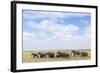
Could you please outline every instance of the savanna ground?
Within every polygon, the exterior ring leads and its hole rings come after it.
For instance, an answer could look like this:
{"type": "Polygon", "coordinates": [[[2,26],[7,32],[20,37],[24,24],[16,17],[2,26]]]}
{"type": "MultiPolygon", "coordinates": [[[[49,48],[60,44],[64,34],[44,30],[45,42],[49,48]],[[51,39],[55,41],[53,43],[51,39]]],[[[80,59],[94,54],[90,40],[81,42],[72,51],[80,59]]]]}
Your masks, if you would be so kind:
{"type": "Polygon", "coordinates": [[[50,61],[48,62],[53,61],[69,61],[82,60],[87,60],[91,59],[91,49],[80,49],[82,50],[78,50],[76,51],[83,52],[87,52],[88,54],[88,56],[86,57],[75,57],[71,56],[71,57],[67,59],[65,58],[55,58],[57,57],[53,58],[32,58],[31,54],[34,53],[39,53],[37,52],[45,53],[50,52],[57,53],[58,51],[65,52],[66,54],[66,52],[70,54],[71,54],[72,50],[43,50],[39,51],[41,50],[37,51],[23,51],[22,57],[22,61],[23,63],[27,63],[40,62],[45,62],[50,61]]]}

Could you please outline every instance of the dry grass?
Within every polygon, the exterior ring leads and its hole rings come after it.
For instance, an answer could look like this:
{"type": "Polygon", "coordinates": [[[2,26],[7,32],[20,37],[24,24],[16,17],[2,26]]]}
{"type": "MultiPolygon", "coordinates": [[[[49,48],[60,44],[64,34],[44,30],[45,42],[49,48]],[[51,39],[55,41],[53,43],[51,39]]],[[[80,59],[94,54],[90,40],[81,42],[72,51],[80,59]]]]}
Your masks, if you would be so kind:
{"type": "Polygon", "coordinates": [[[91,49],[87,49],[83,50],[84,49],[80,50],[77,51],[81,52],[87,52],[89,56],[87,57],[73,57],[73,56],[67,59],[65,58],[32,58],[31,55],[33,53],[43,52],[41,53],[51,52],[55,53],[59,51],[64,52],[66,52],[70,54],[71,52],[71,50],[49,50],[35,51],[23,51],[23,60],[22,58],[23,63],[28,63],[37,62],[41,62],[54,61],[69,61],[82,60],[86,60],[91,59],[91,49]]]}

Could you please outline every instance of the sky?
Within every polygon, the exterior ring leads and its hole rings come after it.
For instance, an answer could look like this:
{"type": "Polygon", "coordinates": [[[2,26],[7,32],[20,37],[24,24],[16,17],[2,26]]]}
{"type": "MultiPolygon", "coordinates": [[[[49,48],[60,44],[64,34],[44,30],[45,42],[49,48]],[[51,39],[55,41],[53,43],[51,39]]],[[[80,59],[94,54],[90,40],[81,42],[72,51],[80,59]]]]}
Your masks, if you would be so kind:
{"type": "Polygon", "coordinates": [[[27,10],[23,10],[22,14],[23,16],[23,50],[56,50],[61,49],[59,50],[72,49],[90,49],[91,47],[91,14],[89,13],[72,12],[54,11],[41,11],[27,10]]]}

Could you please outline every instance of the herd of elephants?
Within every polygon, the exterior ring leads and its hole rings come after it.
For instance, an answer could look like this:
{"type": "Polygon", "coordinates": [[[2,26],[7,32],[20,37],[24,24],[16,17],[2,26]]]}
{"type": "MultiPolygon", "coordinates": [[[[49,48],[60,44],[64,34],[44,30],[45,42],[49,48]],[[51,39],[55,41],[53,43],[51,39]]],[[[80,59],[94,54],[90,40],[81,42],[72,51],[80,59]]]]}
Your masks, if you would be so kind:
{"type": "Polygon", "coordinates": [[[67,58],[67,59],[72,57],[76,58],[77,57],[83,57],[81,58],[88,57],[89,56],[88,52],[82,52],[74,50],[73,49],[70,53],[59,51],[55,53],[56,52],[52,52],[42,53],[44,52],[31,53],[31,57],[34,58],[38,58],[36,59],[41,58],[67,58]]]}

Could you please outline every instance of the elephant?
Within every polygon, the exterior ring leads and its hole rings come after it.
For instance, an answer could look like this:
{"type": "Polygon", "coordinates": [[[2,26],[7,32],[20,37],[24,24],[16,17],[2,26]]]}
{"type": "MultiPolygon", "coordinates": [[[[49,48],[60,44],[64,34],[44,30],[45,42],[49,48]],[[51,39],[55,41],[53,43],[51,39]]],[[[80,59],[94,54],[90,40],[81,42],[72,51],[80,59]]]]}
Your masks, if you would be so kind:
{"type": "Polygon", "coordinates": [[[46,58],[48,56],[46,55],[48,54],[39,52],[38,55],[40,58],[46,58]]]}
{"type": "Polygon", "coordinates": [[[55,53],[51,52],[47,52],[49,53],[46,53],[49,59],[50,58],[54,58],[55,57],[55,53]]]}
{"type": "Polygon", "coordinates": [[[87,57],[88,55],[88,53],[86,52],[81,52],[81,57],[87,57]]]}
{"type": "Polygon", "coordinates": [[[71,52],[74,56],[75,57],[81,56],[79,55],[82,54],[78,51],[72,50],[71,52]]]}
{"type": "Polygon", "coordinates": [[[70,56],[70,54],[62,52],[61,53],[60,51],[56,53],[56,58],[69,58],[70,56]]]}
{"type": "Polygon", "coordinates": [[[33,58],[38,58],[38,54],[34,53],[32,53],[31,56],[33,58]]]}

